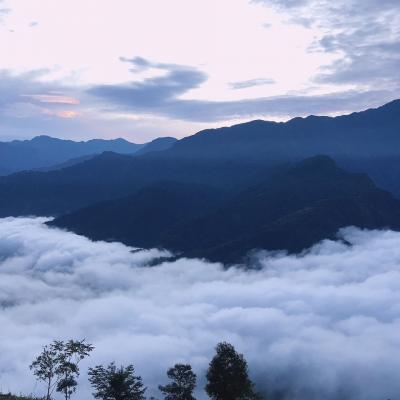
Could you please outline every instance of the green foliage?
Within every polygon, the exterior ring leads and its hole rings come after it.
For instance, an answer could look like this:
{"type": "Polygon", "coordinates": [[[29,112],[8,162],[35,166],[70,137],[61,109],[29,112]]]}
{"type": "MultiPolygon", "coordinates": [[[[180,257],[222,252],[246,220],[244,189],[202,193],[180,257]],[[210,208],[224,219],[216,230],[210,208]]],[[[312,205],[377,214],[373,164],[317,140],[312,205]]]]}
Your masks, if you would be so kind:
{"type": "Polygon", "coordinates": [[[80,373],[79,368],[79,363],[90,354],[94,347],[90,344],[85,343],[85,340],[79,341],[70,340],[62,345],[63,347],[59,355],[59,364],[57,369],[58,379],[56,390],[63,393],[65,400],[69,400],[72,394],[76,391],[77,383],[77,379],[80,373]]]}
{"type": "Polygon", "coordinates": [[[177,364],[172,368],[167,371],[167,376],[172,382],[164,386],[159,385],[159,389],[165,397],[165,400],[196,400],[193,396],[193,392],[196,386],[196,376],[193,372],[191,366],[187,364],[177,364]]]}
{"type": "Polygon", "coordinates": [[[50,400],[53,392],[57,385],[59,378],[58,374],[58,370],[60,363],[60,355],[62,351],[63,347],[63,342],[59,341],[54,341],[49,345],[44,346],[42,351],[40,355],[33,361],[30,367],[37,380],[42,381],[46,384],[46,399],[50,400]]]}
{"type": "Polygon", "coordinates": [[[133,365],[128,365],[127,367],[121,366],[117,368],[114,362],[111,362],[106,368],[101,365],[89,369],[89,380],[94,390],[93,395],[96,399],[105,400],[145,400],[144,394],[146,390],[142,382],[142,378],[135,375],[135,371],[133,365]]]}
{"type": "Polygon", "coordinates": [[[79,375],[79,363],[95,348],[90,344],[85,343],[85,340],[79,341],[69,340],[68,342],[58,341],[54,341],[49,345],[44,346],[41,354],[31,363],[30,368],[37,379],[44,382],[46,386],[46,393],[45,400],[51,400],[54,390],[64,393],[65,400],[69,400],[72,394],[75,392],[77,384],[77,378],[79,375]]]}
{"type": "Polygon", "coordinates": [[[248,368],[247,363],[242,354],[237,353],[234,347],[230,343],[222,342],[217,345],[216,350],[216,354],[210,363],[206,376],[207,382],[205,389],[210,398],[214,400],[251,400],[260,399],[260,395],[254,392],[253,384],[248,375],[248,368]]]}

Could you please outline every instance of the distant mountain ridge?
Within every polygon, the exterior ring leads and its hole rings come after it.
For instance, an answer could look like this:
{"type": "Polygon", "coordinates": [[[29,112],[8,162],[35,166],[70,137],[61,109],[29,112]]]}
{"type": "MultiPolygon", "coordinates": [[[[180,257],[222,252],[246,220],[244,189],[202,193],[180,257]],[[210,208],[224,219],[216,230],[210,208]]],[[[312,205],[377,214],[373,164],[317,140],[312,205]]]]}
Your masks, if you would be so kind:
{"type": "Polygon", "coordinates": [[[400,100],[376,108],[339,117],[318,117],[296,118],[285,123],[255,121],[230,127],[203,131],[178,141],[165,141],[159,149],[157,141],[147,147],[153,150],[140,154],[123,154],[107,151],[73,165],[46,172],[28,171],[0,177],[0,216],[47,215],[59,217],[54,223],[97,238],[116,239],[135,246],[163,246],[187,255],[227,261],[236,260],[253,248],[284,249],[297,251],[323,238],[333,237],[338,228],[350,224],[362,227],[400,229],[398,202],[392,195],[400,197],[400,100]],[[140,232],[135,226],[144,228],[140,232]]]}
{"type": "MultiPolygon", "coordinates": [[[[44,215],[57,215],[75,210],[95,202],[129,195],[143,187],[161,180],[199,183],[236,191],[262,178],[273,168],[283,163],[296,161],[319,154],[327,154],[336,160],[340,166],[352,171],[367,173],[378,186],[400,197],[400,111],[400,101],[398,100],[378,108],[340,117],[318,117],[298,118],[285,123],[255,121],[230,127],[203,131],[175,142],[167,150],[149,152],[135,157],[124,155],[99,155],[79,164],[49,172],[27,172],[0,178],[0,216],[29,214],[44,215]],[[338,129],[337,120],[342,128],[349,124],[351,129],[345,131],[338,129]],[[309,124],[314,127],[325,127],[309,131],[309,124]],[[313,139],[310,145],[309,134],[313,139]],[[369,152],[367,157],[365,149],[369,152]]],[[[30,158],[29,152],[24,157],[30,158]]]]}
{"type": "Polygon", "coordinates": [[[39,169],[45,171],[73,165],[81,161],[89,159],[105,151],[110,151],[122,154],[129,154],[133,155],[139,151],[144,154],[148,151],[153,151],[159,149],[166,149],[173,144],[172,138],[158,138],[148,143],[142,144],[133,143],[121,138],[108,140],[102,139],[94,139],[86,141],[75,141],[55,138],[45,135],[37,136],[30,140],[15,140],[8,142],[0,142],[0,175],[9,174],[25,170],[32,170],[39,169]]]}
{"type": "Polygon", "coordinates": [[[337,161],[340,166],[352,171],[367,173],[379,187],[389,191],[400,198],[400,141],[400,98],[379,107],[336,117],[320,116],[297,117],[285,122],[276,122],[256,120],[227,127],[204,130],[180,140],[168,150],[159,155],[159,157],[192,160],[237,162],[241,160],[251,163],[270,165],[278,165],[284,162],[297,161],[320,154],[328,155],[337,161]]]}
{"type": "Polygon", "coordinates": [[[104,151],[112,151],[125,154],[132,154],[144,146],[142,145],[129,142],[124,139],[117,139],[107,140],[97,139],[77,142],[70,140],[59,139],[44,135],[28,140],[16,140],[9,142],[0,142],[0,165],[2,170],[12,173],[24,170],[29,170],[48,167],[65,162],[70,159],[94,154],[98,154],[104,151]]]}
{"type": "Polygon", "coordinates": [[[278,161],[285,160],[299,160],[319,154],[325,154],[338,158],[355,157],[364,158],[400,155],[400,100],[395,100],[378,108],[335,117],[315,116],[310,116],[303,118],[298,117],[285,122],[275,122],[256,120],[228,127],[204,130],[180,140],[173,148],[173,156],[180,156],[234,159],[245,156],[257,160],[263,160],[267,158],[278,161]]]}
{"type": "Polygon", "coordinates": [[[249,162],[270,164],[297,161],[320,154],[328,155],[337,161],[340,166],[353,171],[368,173],[377,185],[400,197],[400,136],[400,100],[395,100],[380,107],[337,117],[313,116],[295,118],[285,122],[276,122],[256,120],[228,127],[204,130],[180,140],[171,148],[163,153],[164,157],[193,159],[228,161],[245,160],[249,162]]]}
{"type": "MultiPolygon", "coordinates": [[[[178,139],[171,137],[161,137],[153,140],[149,142],[144,144],[143,146],[133,153],[127,154],[133,156],[139,156],[151,152],[155,152],[165,150],[171,147],[178,139]]],[[[89,160],[99,155],[96,153],[70,159],[60,164],[52,165],[48,167],[39,168],[36,170],[44,172],[53,171],[66,168],[89,160]]],[[[102,153],[112,153],[112,151],[106,151],[102,153]]],[[[124,154],[122,151],[117,154],[124,154]]]]}

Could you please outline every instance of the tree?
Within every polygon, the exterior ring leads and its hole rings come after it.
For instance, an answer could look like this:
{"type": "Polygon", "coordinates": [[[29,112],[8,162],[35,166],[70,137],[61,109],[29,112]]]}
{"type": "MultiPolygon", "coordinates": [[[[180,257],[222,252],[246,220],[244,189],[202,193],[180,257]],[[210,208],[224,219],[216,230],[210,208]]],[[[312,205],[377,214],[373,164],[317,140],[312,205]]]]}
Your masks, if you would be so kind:
{"type": "Polygon", "coordinates": [[[100,365],[93,368],[89,368],[89,381],[94,389],[93,395],[96,399],[107,400],[145,400],[144,394],[146,390],[142,382],[142,378],[135,375],[135,371],[133,365],[116,367],[114,361],[105,368],[100,365]]]}
{"type": "Polygon", "coordinates": [[[192,370],[191,366],[187,364],[177,364],[172,368],[167,371],[167,376],[172,382],[164,386],[159,385],[159,389],[165,397],[165,400],[196,400],[193,396],[193,392],[196,386],[196,376],[192,370]]]}
{"type": "Polygon", "coordinates": [[[50,400],[54,391],[55,390],[64,394],[65,400],[69,400],[73,392],[75,392],[77,384],[77,378],[79,375],[79,363],[95,348],[90,344],[85,343],[85,340],[79,341],[69,340],[68,342],[56,341],[44,347],[41,354],[33,361],[30,367],[37,379],[46,382],[46,399],[50,400]]]}
{"type": "Polygon", "coordinates": [[[248,368],[247,363],[242,354],[238,354],[233,346],[225,341],[216,345],[216,354],[210,363],[206,376],[207,382],[205,389],[210,398],[214,400],[250,400],[259,399],[260,395],[256,393],[253,388],[253,384],[248,375],[248,368]]]}
{"type": "Polygon", "coordinates": [[[85,357],[87,357],[94,348],[91,344],[85,343],[85,340],[79,341],[70,340],[62,345],[63,347],[59,357],[60,361],[57,369],[57,373],[60,378],[57,384],[57,391],[63,393],[65,400],[69,400],[72,394],[76,391],[77,379],[80,373],[79,364],[85,357]]]}
{"type": "Polygon", "coordinates": [[[49,345],[44,346],[42,351],[38,357],[31,363],[30,368],[38,380],[45,382],[46,386],[46,399],[49,400],[51,399],[52,394],[58,383],[59,378],[58,374],[58,370],[60,359],[60,354],[63,348],[63,342],[59,341],[54,341],[49,345]]]}

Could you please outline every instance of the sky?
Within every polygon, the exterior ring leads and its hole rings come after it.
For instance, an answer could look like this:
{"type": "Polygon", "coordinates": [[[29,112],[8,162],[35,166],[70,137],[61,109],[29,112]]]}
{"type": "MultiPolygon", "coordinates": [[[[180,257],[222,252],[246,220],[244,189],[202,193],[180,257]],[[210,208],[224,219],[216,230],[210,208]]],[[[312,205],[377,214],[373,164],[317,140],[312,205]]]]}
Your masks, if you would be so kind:
{"type": "Polygon", "coordinates": [[[400,2],[395,0],[197,0],[21,0],[0,0],[0,140],[31,137],[42,134],[77,140],[123,137],[140,144],[159,136],[183,137],[205,128],[223,126],[258,118],[280,120],[312,114],[336,115],[378,106],[399,97],[400,81],[400,2]]]}
{"type": "Polygon", "coordinates": [[[89,398],[90,388],[87,382],[87,367],[113,362],[125,365],[132,363],[148,388],[147,394],[161,399],[157,386],[167,383],[166,369],[178,362],[190,363],[198,377],[197,400],[205,400],[204,376],[216,344],[224,340],[233,344],[247,359],[251,376],[260,392],[280,394],[283,399],[336,400],[340,399],[359,400],[396,399],[400,390],[399,372],[400,368],[400,232],[372,231],[349,228],[342,230],[337,241],[323,241],[301,255],[259,253],[255,269],[250,263],[250,271],[239,268],[224,269],[222,265],[194,259],[179,259],[149,267],[153,261],[166,253],[156,249],[136,252],[120,243],[92,242],[84,237],[45,226],[43,218],[0,218],[0,392],[44,394],[44,385],[36,382],[28,366],[45,345],[56,339],[85,339],[96,347],[93,353],[82,363],[78,391],[71,399],[89,398]]]}

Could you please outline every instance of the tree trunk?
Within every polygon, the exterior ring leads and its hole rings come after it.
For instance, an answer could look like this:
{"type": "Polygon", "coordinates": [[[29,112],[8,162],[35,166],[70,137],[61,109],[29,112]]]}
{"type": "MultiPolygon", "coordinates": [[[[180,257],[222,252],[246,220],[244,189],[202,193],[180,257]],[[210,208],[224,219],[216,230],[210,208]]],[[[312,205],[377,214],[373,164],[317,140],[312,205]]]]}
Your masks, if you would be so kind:
{"type": "Polygon", "coordinates": [[[50,393],[51,383],[51,379],[49,376],[48,380],[47,393],[46,399],[49,400],[50,400],[50,393]]]}

